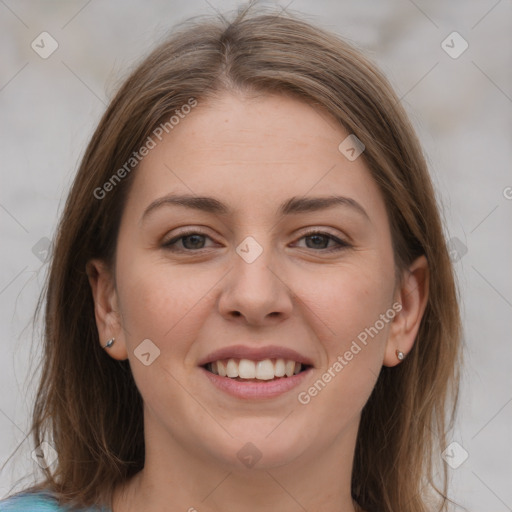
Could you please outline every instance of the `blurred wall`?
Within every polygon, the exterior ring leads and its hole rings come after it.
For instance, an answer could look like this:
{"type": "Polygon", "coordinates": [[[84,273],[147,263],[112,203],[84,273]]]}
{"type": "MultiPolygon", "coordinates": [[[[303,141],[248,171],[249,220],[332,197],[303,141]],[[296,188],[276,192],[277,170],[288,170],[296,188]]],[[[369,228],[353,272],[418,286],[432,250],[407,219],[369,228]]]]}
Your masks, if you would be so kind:
{"type": "MultiPolygon", "coordinates": [[[[512,511],[512,443],[511,439],[512,399],[512,345],[510,335],[512,324],[512,233],[512,143],[512,3],[508,0],[473,1],[351,0],[281,0],[280,6],[306,14],[313,21],[340,34],[364,50],[386,72],[417,129],[426,154],[446,220],[446,229],[458,275],[464,315],[466,361],[459,414],[448,451],[440,455],[449,464],[453,486],[451,498],[471,511],[512,511]]],[[[17,480],[36,468],[29,439],[10,460],[13,450],[25,439],[37,376],[29,363],[39,357],[38,330],[32,345],[31,318],[46,270],[45,258],[65,196],[92,131],[129,66],[147,52],[176,23],[191,16],[229,10],[238,5],[236,1],[204,0],[138,0],[26,1],[0,0],[0,147],[1,157],[0,216],[1,229],[0,310],[2,357],[0,361],[0,460],[5,466],[0,475],[0,493],[5,496],[17,480]]]]}

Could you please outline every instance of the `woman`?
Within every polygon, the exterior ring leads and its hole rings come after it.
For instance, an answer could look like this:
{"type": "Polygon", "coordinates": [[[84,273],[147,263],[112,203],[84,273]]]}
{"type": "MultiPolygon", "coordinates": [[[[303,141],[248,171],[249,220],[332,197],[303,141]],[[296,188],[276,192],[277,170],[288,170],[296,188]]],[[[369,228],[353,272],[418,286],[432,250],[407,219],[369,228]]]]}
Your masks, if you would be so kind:
{"type": "Polygon", "coordinates": [[[58,230],[47,288],[44,368],[34,410],[32,430],[36,447],[47,441],[59,456],[39,484],[0,503],[0,510],[37,510],[38,505],[119,512],[170,510],[306,510],[388,512],[447,510],[447,479],[441,456],[457,402],[460,324],[455,285],[432,185],[418,141],[394,92],[376,67],[345,42],[293,16],[259,13],[247,8],[230,23],[214,20],[190,23],[153,51],[128,78],[108,108],[90,142],[69,195],[58,230]]]}

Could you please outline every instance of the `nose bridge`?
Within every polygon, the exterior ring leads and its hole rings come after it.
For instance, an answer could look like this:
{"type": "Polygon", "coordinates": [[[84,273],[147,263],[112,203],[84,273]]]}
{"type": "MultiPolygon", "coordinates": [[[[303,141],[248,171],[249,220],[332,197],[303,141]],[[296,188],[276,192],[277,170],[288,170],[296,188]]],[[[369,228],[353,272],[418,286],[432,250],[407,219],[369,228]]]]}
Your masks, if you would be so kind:
{"type": "Polygon", "coordinates": [[[233,270],[230,274],[228,287],[224,290],[220,303],[221,313],[230,315],[243,316],[250,322],[260,322],[271,315],[273,318],[278,313],[282,316],[287,316],[291,310],[291,299],[286,285],[276,274],[277,260],[269,234],[259,234],[246,236],[236,248],[233,257],[233,270]]]}

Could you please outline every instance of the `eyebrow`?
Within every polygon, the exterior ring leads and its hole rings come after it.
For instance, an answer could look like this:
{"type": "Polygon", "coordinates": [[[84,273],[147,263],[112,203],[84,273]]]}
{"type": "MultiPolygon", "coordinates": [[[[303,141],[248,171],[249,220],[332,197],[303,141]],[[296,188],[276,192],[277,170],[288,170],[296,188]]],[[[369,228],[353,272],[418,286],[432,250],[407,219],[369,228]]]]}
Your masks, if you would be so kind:
{"type": "MultiPolygon", "coordinates": [[[[292,197],[281,204],[278,210],[278,216],[283,217],[289,215],[314,212],[323,210],[339,206],[347,207],[360,214],[370,221],[370,219],[366,211],[358,202],[351,198],[337,195],[329,195],[331,196],[311,197],[292,197]]],[[[209,213],[218,215],[227,216],[232,215],[233,210],[225,204],[218,200],[212,197],[188,195],[188,194],[179,195],[169,194],[154,201],[145,209],[140,220],[141,222],[154,211],[164,206],[172,205],[176,205],[209,213]]]]}

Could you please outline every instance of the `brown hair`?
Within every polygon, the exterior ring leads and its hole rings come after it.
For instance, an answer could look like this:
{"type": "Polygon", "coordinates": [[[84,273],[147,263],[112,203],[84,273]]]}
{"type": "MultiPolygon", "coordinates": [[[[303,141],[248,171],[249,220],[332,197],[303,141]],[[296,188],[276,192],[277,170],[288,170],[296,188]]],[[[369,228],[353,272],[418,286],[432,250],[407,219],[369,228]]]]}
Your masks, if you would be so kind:
{"type": "Polygon", "coordinates": [[[352,495],[357,504],[369,512],[424,512],[433,510],[431,499],[435,498],[437,510],[447,510],[447,470],[440,460],[448,427],[452,429],[458,398],[460,351],[460,320],[454,276],[432,185],[420,146],[399,100],[382,74],[358,51],[339,38],[287,13],[253,12],[252,5],[239,11],[231,23],[223,19],[190,20],[157,48],[133,71],[111,102],[87,148],[68,197],[56,235],[49,276],[38,306],[46,299],[43,368],[32,417],[32,434],[36,446],[48,439],[59,455],[54,466],[43,470],[45,480],[27,490],[50,489],[61,502],[77,507],[111,503],[113,488],[144,468],[143,404],[127,361],[117,361],[105,354],[99,343],[91,292],[85,266],[91,258],[102,258],[113,265],[119,224],[134,170],[113,186],[102,200],[94,195],[143,144],[153,130],[193,97],[202,102],[223,90],[236,90],[287,94],[326,110],[350,133],[355,134],[366,146],[363,157],[387,204],[397,269],[402,269],[424,253],[430,266],[429,299],[413,349],[398,367],[383,367],[374,389],[363,410],[356,446],[352,478],[352,495]],[[435,472],[436,462],[441,464],[442,486],[438,490],[435,472]]]}

